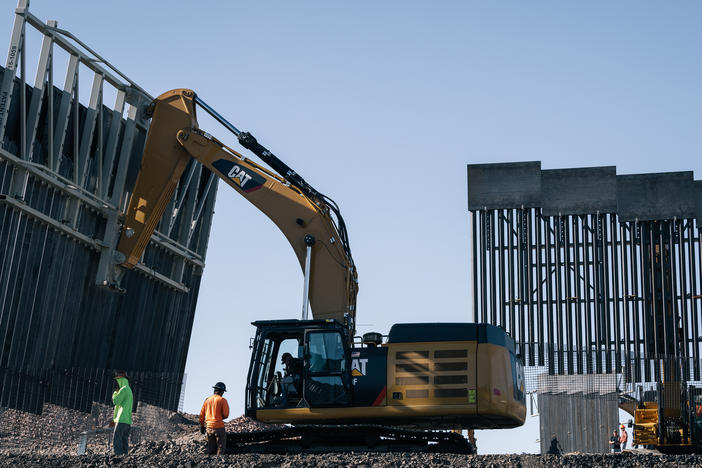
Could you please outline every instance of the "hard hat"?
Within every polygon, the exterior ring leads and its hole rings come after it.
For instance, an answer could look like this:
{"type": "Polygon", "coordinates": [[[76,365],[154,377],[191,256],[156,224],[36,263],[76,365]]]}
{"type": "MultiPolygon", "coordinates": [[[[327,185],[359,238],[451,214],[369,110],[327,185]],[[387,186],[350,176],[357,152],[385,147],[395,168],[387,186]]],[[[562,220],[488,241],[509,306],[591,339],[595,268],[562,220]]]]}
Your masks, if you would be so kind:
{"type": "Polygon", "coordinates": [[[214,389],[223,391],[224,393],[226,390],[226,385],[222,382],[217,382],[213,387],[214,389]]]}
{"type": "Polygon", "coordinates": [[[625,429],[625,425],[623,424],[621,424],[620,427],[621,429],[625,429]]]}

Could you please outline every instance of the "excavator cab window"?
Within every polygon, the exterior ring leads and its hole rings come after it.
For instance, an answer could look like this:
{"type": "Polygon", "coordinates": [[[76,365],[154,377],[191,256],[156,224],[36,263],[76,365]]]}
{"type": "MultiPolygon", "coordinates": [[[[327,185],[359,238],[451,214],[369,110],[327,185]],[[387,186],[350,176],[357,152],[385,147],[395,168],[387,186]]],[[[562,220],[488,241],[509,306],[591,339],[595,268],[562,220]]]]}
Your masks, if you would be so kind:
{"type": "Polygon", "coordinates": [[[321,322],[317,323],[289,321],[254,323],[259,328],[254,342],[248,378],[246,414],[254,418],[257,410],[294,408],[299,407],[334,407],[351,405],[352,401],[350,354],[344,329],[336,323],[321,322]]]}
{"type": "Polygon", "coordinates": [[[303,361],[301,357],[304,334],[304,329],[291,330],[284,330],[258,334],[252,358],[249,380],[249,387],[253,394],[251,410],[258,409],[295,407],[300,401],[302,397],[303,361]],[[290,360],[286,363],[282,362],[283,356],[290,355],[290,360]]]}
{"type": "Polygon", "coordinates": [[[276,342],[267,337],[263,342],[257,365],[258,365],[258,376],[256,384],[256,406],[260,408],[268,406],[272,397],[273,397],[276,389],[272,388],[273,374],[275,363],[272,359],[274,357],[276,348],[278,347],[276,342]]]}
{"type": "Polygon", "coordinates": [[[308,331],[305,335],[305,348],[306,376],[304,384],[304,398],[311,407],[338,406],[351,405],[349,360],[347,354],[348,350],[344,343],[341,333],[337,331],[308,331]]]}

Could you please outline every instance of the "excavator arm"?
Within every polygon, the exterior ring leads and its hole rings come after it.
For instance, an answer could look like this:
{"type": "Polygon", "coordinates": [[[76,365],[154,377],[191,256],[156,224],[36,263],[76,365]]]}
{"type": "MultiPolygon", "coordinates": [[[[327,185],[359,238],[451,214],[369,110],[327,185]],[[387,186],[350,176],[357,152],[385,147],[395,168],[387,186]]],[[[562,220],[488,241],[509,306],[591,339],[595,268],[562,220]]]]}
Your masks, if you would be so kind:
{"type": "Polygon", "coordinates": [[[309,286],[309,302],[315,319],[335,319],[343,323],[349,318],[353,333],[357,288],[357,276],[350,250],[343,220],[335,203],[315,190],[296,173],[261,145],[248,133],[240,132],[205,103],[191,90],[177,89],[165,93],[154,100],[149,109],[152,119],[145,144],[141,167],[127,210],[125,222],[117,249],[127,258],[121,265],[129,270],[137,264],[164,212],[189,161],[194,157],[270,218],[288,239],[304,271],[309,245],[311,248],[309,286]],[[196,105],[210,113],[234,133],[242,145],[255,153],[276,171],[279,175],[253,162],[198,128],[196,116],[196,105]]]}

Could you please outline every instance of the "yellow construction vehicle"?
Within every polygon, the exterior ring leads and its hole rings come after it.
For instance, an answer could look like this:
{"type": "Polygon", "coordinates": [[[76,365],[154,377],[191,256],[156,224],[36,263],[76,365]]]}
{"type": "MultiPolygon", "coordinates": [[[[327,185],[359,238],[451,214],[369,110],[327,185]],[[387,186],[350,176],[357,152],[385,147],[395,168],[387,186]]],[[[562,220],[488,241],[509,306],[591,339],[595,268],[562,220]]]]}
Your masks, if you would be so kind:
{"type": "Polygon", "coordinates": [[[678,381],[672,379],[666,382],[658,383],[656,390],[649,390],[640,394],[632,411],[625,409],[634,415],[633,434],[633,445],[657,450],[664,453],[702,453],[702,389],[693,386],[685,387],[678,381]]]}
{"type": "Polygon", "coordinates": [[[379,450],[401,448],[470,451],[470,446],[461,435],[451,431],[437,432],[428,429],[508,428],[523,425],[526,414],[523,368],[512,339],[502,329],[488,324],[454,323],[395,324],[386,336],[376,332],[355,337],[357,275],[343,219],[337,205],[256,141],[253,136],[234,127],[190,90],[177,88],[156,98],[148,110],[152,119],[145,146],[141,168],[128,207],[118,250],[126,256],[122,267],[132,268],[139,260],[188,162],[194,157],[269,217],[289,240],[304,272],[304,292],[302,319],[253,322],[256,329],[246,387],[246,415],[261,421],[294,424],[290,427],[237,436],[229,441],[229,450],[245,450],[278,447],[287,450],[292,443],[302,444],[302,448],[336,447],[374,447],[379,450]],[[198,128],[195,107],[204,110],[237,136],[239,143],[262,159],[273,171],[260,166],[198,128]],[[308,301],[313,317],[308,319],[308,301]]]}

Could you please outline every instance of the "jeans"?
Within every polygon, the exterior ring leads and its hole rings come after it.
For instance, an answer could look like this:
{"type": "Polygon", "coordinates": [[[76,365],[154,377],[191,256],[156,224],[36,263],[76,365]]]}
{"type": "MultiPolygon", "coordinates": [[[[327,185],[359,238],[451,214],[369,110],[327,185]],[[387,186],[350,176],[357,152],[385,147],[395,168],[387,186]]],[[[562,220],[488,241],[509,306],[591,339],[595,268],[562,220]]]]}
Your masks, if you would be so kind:
{"type": "Polygon", "coordinates": [[[113,436],[113,449],[115,455],[124,455],[128,454],[128,441],[131,425],[123,423],[117,423],[115,426],[113,436]]]}

